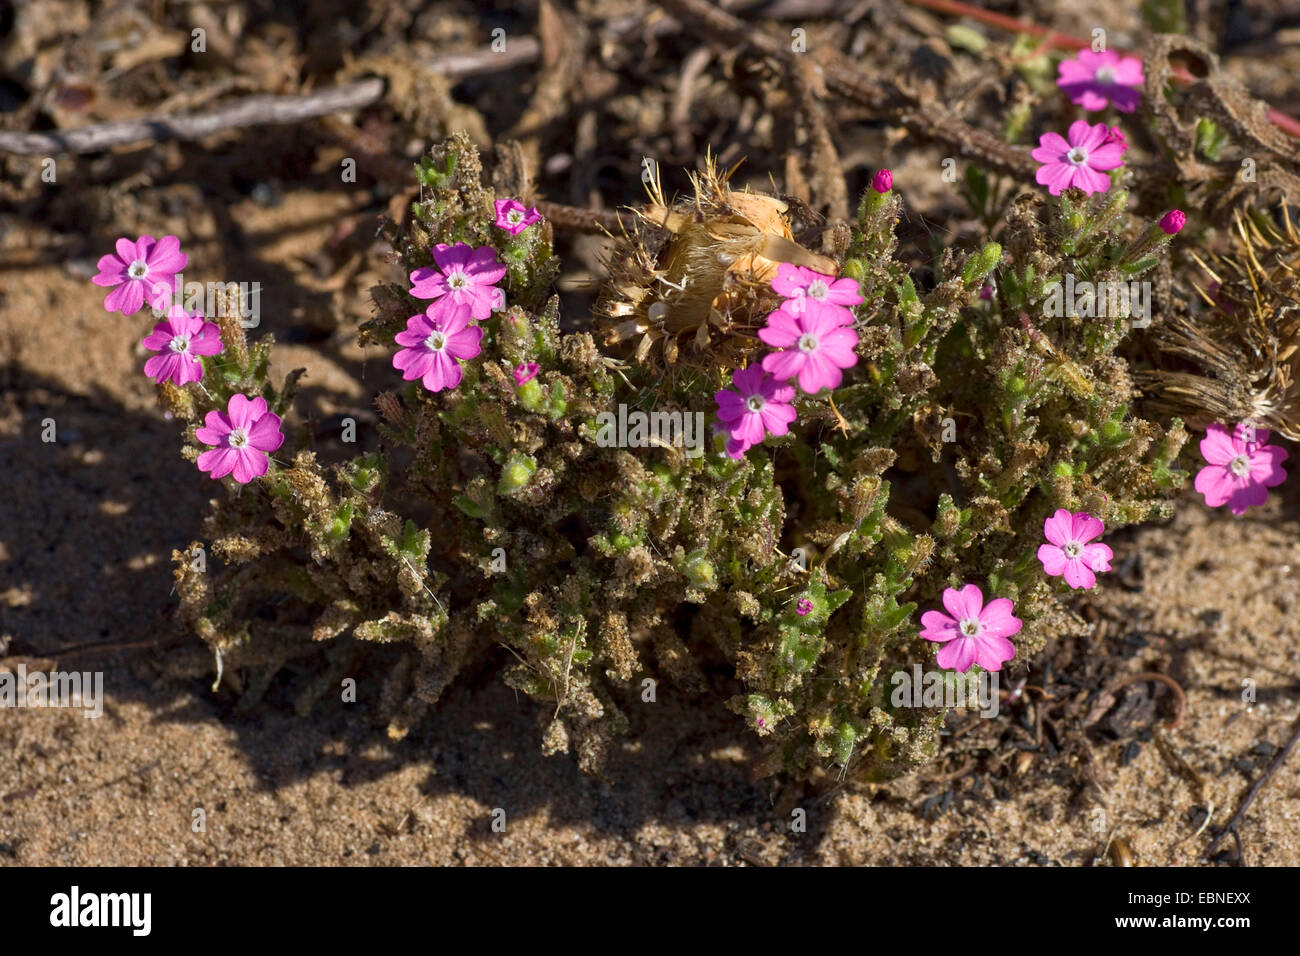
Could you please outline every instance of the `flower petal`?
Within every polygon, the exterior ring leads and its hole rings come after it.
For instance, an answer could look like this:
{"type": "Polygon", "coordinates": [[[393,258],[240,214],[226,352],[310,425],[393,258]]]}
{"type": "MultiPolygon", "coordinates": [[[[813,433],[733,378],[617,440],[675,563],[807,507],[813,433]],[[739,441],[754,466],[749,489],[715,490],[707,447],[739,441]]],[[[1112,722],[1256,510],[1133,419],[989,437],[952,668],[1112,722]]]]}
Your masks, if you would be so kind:
{"type": "Polygon", "coordinates": [[[256,450],[267,453],[277,450],[283,444],[285,437],[281,430],[281,420],[279,416],[267,412],[252,425],[248,432],[249,445],[256,450]]]}
{"type": "Polygon", "coordinates": [[[1238,485],[1232,492],[1227,502],[1230,510],[1235,516],[1241,516],[1250,507],[1263,505],[1267,502],[1268,494],[1266,487],[1261,484],[1247,480],[1238,485]]]}
{"type": "Polygon", "coordinates": [[[118,311],[125,315],[129,316],[138,312],[144,303],[144,294],[141,282],[134,280],[128,280],[109,293],[105,300],[105,309],[110,312],[118,311]]]}
{"type": "Polygon", "coordinates": [[[1047,132],[1040,136],[1040,146],[1034,152],[1041,150],[1050,152],[1049,156],[1041,161],[1048,161],[1061,158],[1069,151],[1070,146],[1066,139],[1056,132],[1047,132]]]}
{"type": "Polygon", "coordinates": [[[1005,637],[1018,632],[1023,625],[1022,621],[1013,615],[1014,605],[1008,598],[996,598],[988,602],[979,615],[981,626],[981,634],[995,634],[1005,637]]]}
{"type": "Polygon", "coordinates": [[[269,469],[269,461],[266,455],[253,449],[245,447],[231,450],[235,452],[235,461],[232,475],[238,483],[243,484],[250,482],[253,478],[265,475],[269,469]]]}
{"type": "Polygon", "coordinates": [[[1072,513],[1065,509],[1058,509],[1052,516],[1045,520],[1044,527],[1044,534],[1048,541],[1055,545],[1064,546],[1071,538],[1073,527],[1072,513]]]}
{"type": "Polygon", "coordinates": [[[1079,557],[1067,561],[1064,576],[1066,582],[1071,588],[1091,589],[1096,583],[1095,576],[1079,557]]]}
{"type": "Polygon", "coordinates": [[[1043,566],[1044,573],[1051,577],[1063,575],[1067,559],[1063,550],[1058,546],[1051,544],[1043,544],[1038,549],[1037,556],[1043,566]]]}
{"type": "Polygon", "coordinates": [[[1110,547],[1101,543],[1087,544],[1083,550],[1083,561],[1095,572],[1111,571],[1110,563],[1113,559],[1113,553],[1110,547]]]}
{"type": "Polygon", "coordinates": [[[147,262],[151,276],[160,275],[172,275],[185,268],[188,262],[188,255],[180,251],[180,241],[176,236],[168,235],[161,238],[149,253],[147,262]]]}
{"type": "Polygon", "coordinates": [[[465,243],[459,242],[453,245],[440,243],[435,245],[432,251],[432,256],[440,270],[445,274],[457,268],[465,269],[473,252],[472,247],[465,243]]]}
{"type": "Polygon", "coordinates": [[[985,632],[972,642],[976,644],[975,662],[986,671],[997,671],[1001,669],[1002,664],[1013,659],[1015,655],[1015,647],[1005,636],[989,634],[985,632]]]}
{"type": "Polygon", "coordinates": [[[961,636],[957,621],[937,610],[928,610],[921,615],[922,629],[919,635],[924,639],[937,642],[947,642],[961,636]]]}
{"type": "Polygon", "coordinates": [[[209,474],[212,479],[220,479],[231,472],[235,466],[237,458],[234,449],[227,446],[213,449],[204,452],[199,455],[196,464],[199,469],[209,474]]]}
{"type": "Polygon", "coordinates": [[[1073,515],[1071,538],[1077,542],[1085,543],[1099,537],[1104,531],[1104,524],[1084,511],[1073,515]]]}
{"type": "Polygon", "coordinates": [[[1233,437],[1222,425],[1212,424],[1207,427],[1205,437],[1199,443],[1200,452],[1205,461],[1212,465],[1226,465],[1237,455],[1244,451],[1244,446],[1240,448],[1234,442],[1233,437]]]}
{"type": "Polygon", "coordinates": [[[952,588],[946,588],[942,597],[943,604],[949,613],[958,621],[965,619],[978,619],[984,603],[983,594],[979,587],[973,584],[967,584],[959,591],[952,588]]]}
{"type": "Polygon", "coordinates": [[[763,358],[761,366],[764,370],[783,381],[793,378],[801,372],[807,361],[807,354],[794,350],[785,350],[779,352],[771,353],[763,358]]]}
{"type": "Polygon", "coordinates": [[[1250,459],[1250,478],[1266,487],[1273,487],[1282,483],[1286,477],[1286,473],[1281,464],[1288,458],[1290,452],[1279,446],[1266,445],[1256,448],[1250,459]]]}
{"type": "Polygon", "coordinates": [[[969,669],[975,661],[978,643],[967,636],[943,645],[937,652],[936,659],[940,667],[963,673],[969,669]]]}
{"type": "Polygon", "coordinates": [[[1235,486],[1231,472],[1225,467],[1221,465],[1208,465],[1197,473],[1193,484],[1195,490],[1203,495],[1207,506],[1213,508],[1218,507],[1226,503],[1233,492],[1235,486]]]}
{"type": "Polygon", "coordinates": [[[446,351],[455,358],[465,360],[473,358],[479,355],[481,351],[480,343],[484,330],[479,326],[463,328],[448,337],[446,345],[446,351]]]}

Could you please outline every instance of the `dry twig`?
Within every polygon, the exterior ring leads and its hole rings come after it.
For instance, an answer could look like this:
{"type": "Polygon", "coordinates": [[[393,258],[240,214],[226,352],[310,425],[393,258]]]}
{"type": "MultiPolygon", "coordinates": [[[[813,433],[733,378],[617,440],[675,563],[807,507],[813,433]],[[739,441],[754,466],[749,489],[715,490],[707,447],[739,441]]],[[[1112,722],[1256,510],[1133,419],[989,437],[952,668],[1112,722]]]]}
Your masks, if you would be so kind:
{"type": "Polygon", "coordinates": [[[332,113],[365,107],[377,101],[383,95],[385,84],[379,77],[369,79],[302,96],[252,96],[211,112],[185,116],[155,116],[118,122],[93,125],[70,130],[39,133],[0,131],[0,150],[18,154],[47,156],[71,153],[88,153],[128,144],[174,140],[196,140],[224,130],[253,126],[294,123],[332,113]]]}
{"type": "MultiPolygon", "coordinates": [[[[1283,764],[1300,739],[1300,719],[1296,720],[1289,740],[1275,757],[1263,774],[1252,783],[1241,803],[1228,822],[1218,833],[1206,848],[1203,854],[1203,859],[1208,859],[1223,838],[1230,832],[1237,836],[1236,829],[1244,814],[1267,782],[1283,764]]],[[[1240,839],[1238,834],[1239,857],[1244,860],[1244,852],[1241,848],[1240,839]]]]}

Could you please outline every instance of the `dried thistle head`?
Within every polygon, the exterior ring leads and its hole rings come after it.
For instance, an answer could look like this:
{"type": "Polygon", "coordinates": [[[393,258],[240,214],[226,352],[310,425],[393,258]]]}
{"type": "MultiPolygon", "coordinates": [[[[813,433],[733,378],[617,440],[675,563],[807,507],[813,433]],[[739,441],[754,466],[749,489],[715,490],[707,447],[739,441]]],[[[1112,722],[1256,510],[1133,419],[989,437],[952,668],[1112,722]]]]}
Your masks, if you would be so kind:
{"type": "Polygon", "coordinates": [[[1146,393],[1167,410],[1185,417],[1193,426],[1250,421],[1279,432],[1293,440],[1300,440],[1300,268],[1300,236],[1284,205],[1281,225],[1260,214],[1236,215],[1232,252],[1224,256],[1211,255],[1208,261],[1192,254],[1205,273],[1206,283],[1194,286],[1209,310],[1198,316],[1176,316],[1155,330],[1166,367],[1139,377],[1146,393]]]}
{"type": "Polygon", "coordinates": [[[781,262],[804,266],[827,275],[839,274],[836,261],[812,252],[794,241],[789,205],[777,197],[754,192],[733,190],[727,183],[736,167],[721,173],[709,156],[702,171],[691,175],[694,196],[668,204],[657,179],[647,185],[652,202],[636,212],[640,227],[620,237],[606,264],[609,276],[597,306],[598,328],[605,333],[605,344],[635,343],[636,362],[669,368],[678,364],[708,369],[737,367],[762,346],[755,334],[768,313],[779,307],[781,299],[769,286],[781,262]]]}

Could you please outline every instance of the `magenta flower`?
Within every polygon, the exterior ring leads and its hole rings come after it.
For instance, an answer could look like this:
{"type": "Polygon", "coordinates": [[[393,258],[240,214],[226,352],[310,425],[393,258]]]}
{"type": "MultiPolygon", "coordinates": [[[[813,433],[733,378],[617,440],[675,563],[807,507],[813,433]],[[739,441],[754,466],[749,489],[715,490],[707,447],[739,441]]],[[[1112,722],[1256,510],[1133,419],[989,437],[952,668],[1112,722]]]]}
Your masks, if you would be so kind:
{"type": "Polygon", "coordinates": [[[106,311],[118,311],[127,316],[138,311],[146,301],[162,311],[168,308],[178,272],[184,269],[188,261],[187,255],[179,251],[179,238],[170,235],[158,240],[146,235],[133,242],[125,238],[116,241],[116,254],[105,255],[98,260],[99,273],[92,278],[95,285],[114,288],[103,301],[106,311]]]}
{"type": "Polygon", "coordinates": [[[771,281],[772,289],[788,299],[781,307],[792,314],[800,314],[809,300],[838,307],[837,315],[842,324],[852,324],[854,317],[846,307],[863,303],[857,281],[849,278],[836,279],[804,267],[799,267],[789,263],[780,263],[776,275],[771,281]]]}
{"type": "Polygon", "coordinates": [[[521,386],[532,379],[538,374],[540,367],[536,362],[524,362],[516,366],[513,371],[514,378],[517,386],[521,386]]]}
{"type": "Polygon", "coordinates": [[[1031,152],[1032,158],[1044,164],[1036,173],[1036,182],[1048,186],[1051,195],[1059,195],[1065,188],[1078,187],[1088,194],[1108,191],[1112,181],[1103,172],[1121,166],[1123,149],[1115,142],[1106,143],[1110,128],[1103,124],[1090,125],[1086,121],[1078,120],[1068,128],[1068,141],[1055,132],[1044,133],[1040,138],[1040,146],[1031,152]]]}
{"type": "Polygon", "coordinates": [[[158,383],[169,380],[179,386],[203,379],[203,369],[199,356],[214,355],[223,351],[219,328],[215,323],[207,322],[201,314],[189,314],[180,304],[172,305],[165,319],[155,325],[153,331],[141,342],[147,349],[161,353],[146,360],[144,372],[158,383]]]}
{"type": "Polygon", "coordinates": [[[541,215],[535,207],[525,209],[522,203],[516,199],[495,200],[496,218],[495,225],[513,235],[517,235],[525,229],[541,219],[541,215]]]}
{"type": "Polygon", "coordinates": [[[462,381],[463,373],[460,362],[479,355],[482,328],[468,325],[472,308],[467,304],[452,304],[436,312],[434,303],[426,314],[411,316],[404,331],[397,333],[394,341],[406,347],[394,354],[393,366],[402,371],[404,380],[422,379],[424,387],[432,392],[455,387],[462,381]]]}
{"type": "Polygon", "coordinates": [[[1071,101],[1089,111],[1100,111],[1110,102],[1121,112],[1132,113],[1140,100],[1140,93],[1145,81],[1141,60],[1131,57],[1121,57],[1113,51],[1097,52],[1080,50],[1077,59],[1063,60],[1058,67],[1058,85],[1071,101]]]}
{"type": "Polygon", "coordinates": [[[714,395],[719,418],[723,423],[729,436],[727,451],[732,458],[740,459],[750,447],[761,442],[766,434],[783,435],[787,433],[789,424],[796,418],[796,411],[792,404],[794,389],[767,375],[760,365],[751,365],[745,369],[735,369],[731,375],[735,391],[719,390],[714,395]]]}
{"type": "Polygon", "coordinates": [[[1263,505],[1267,500],[1267,488],[1281,484],[1287,478],[1281,463],[1288,457],[1288,451],[1280,447],[1267,445],[1268,431],[1244,423],[1238,425],[1231,436],[1223,425],[1209,424],[1206,436],[1200,443],[1201,454],[1209,464],[1198,472],[1194,481],[1195,490],[1201,493],[1208,507],[1217,507],[1226,503],[1234,515],[1241,516],[1248,507],[1263,505]]]}
{"type": "Polygon", "coordinates": [[[810,395],[824,388],[837,388],[842,380],[842,369],[852,367],[858,360],[854,350],[859,338],[852,329],[844,326],[842,319],[843,308],[809,299],[802,314],[794,315],[782,309],[769,313],[765,327],[758,332],[759,338],[767,344],[782,350],[768,355],[762,361],[763,369],[783,381],[797,377],[799,388],[810,395]]]}
{"type": "Polygon", "coordinates": [[[1125,135],[1120,128],[1118,126],[1110,128],[1104,141],[1105,144],[1114,144],[1119,146],[1121,153],[1127,150],[1129,146],[1125,135]]]}
{"type": "Polygon", "coordinates": [[[1178,209],[1174,209],[1165,214],[1160,221],[1159,225],[1162,231],[1171,236],[1177,234],[1184,226],[1186,222],[1186,217],[1185,213],[1178,209]]]}
{"type": "Polygon", "coordinates": [[[214,409],[207,413],[204,425],[196,430],[196,438],[205,444],[217,446],[200,454],[197,461],[198,468],[215,480],[231,473],[237,482],[244,484],[267,473],[269,466],[269,454],[281,446],[285,438],[280,429],[281,418],[269,411],[266,401],[260,396],[250,399],[240,393],[230,397],[226,414],[214,409]]]}
{"type": "Polygon", "coordinates": [[[937,651],[938,666],[964,672],[974,663],[987,671],[1000,670],[1002,664],[1015,656],[1015,649],[1008,638],[1020,630],[1023,622],[1011,614],[1015,605],[1007,598],[996,598],[985,605],[981,590],[975,584],[967,584],[961,591],[951,588],[945,589],[942,599],[949,615],[936,610],[926,611],[921,618],[923,628],[920,633],[921,638],[945,644],[937,651]]]}
{"type": "Polygon", "coordinates": [[[1109,571],[1113,553],[1107,545],[1091,542],[1105,531],[1103,522],[1083,512],[1073,514],[1065,509],[1059,509],[1045,521],[1044,532],[1049,543],[1039,547],[1037,555],[1046,574],[1053,577],[1063,575],[1070,588],[1090,589],[1096,585],[1095,571],[1109,571]]]}
{"type": "Polygon", "coordinates": [[[495,251],[490,245],[473,248],[463,242],[452,245],[440,243],[434,246],[432,253],[437,268],[423,267],[415,270],[409,275],[413,285],[410,293],[417,298],[441,300],[428,309],[430,316],[446,307],[441,302],[469,305],[474,319],[485,319],[504,305],[504,292],[495,285],[505,276],[506,267],[498,263],[495,251]]]}
{"type": "Polygon", "coordinates": [[[807,616],[813,609],[813,604],[811,600],[807,598],[801,598],[796,605],[796,613],[800,616],[807,616]]]}
{"type": "Polygon", "coordinates": [[[892,190],[892,172],[888,169],[881,169],[875,174],[872,184],[872,188],[878,193],[883,194],[892,190]]]}

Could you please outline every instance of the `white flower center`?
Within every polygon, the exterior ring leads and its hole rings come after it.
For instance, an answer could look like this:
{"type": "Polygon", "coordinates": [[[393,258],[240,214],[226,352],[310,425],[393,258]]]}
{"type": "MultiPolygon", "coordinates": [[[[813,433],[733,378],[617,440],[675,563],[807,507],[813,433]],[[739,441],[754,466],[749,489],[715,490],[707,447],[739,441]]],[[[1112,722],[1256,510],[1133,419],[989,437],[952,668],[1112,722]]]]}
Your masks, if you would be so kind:
{"type": "Polygon", "coordinates": [[[190,347],[190,335],[181,333],[173,337],[168,346],[173,353],[180,354],[184,354],[188,352],[190,347]]]}
{"type": "Polygon", "coordinates": [[[1082,165],[1087,161],[1089,155],[1087,150],[1078,146],[1074,146],[1067,152],[1066,157],[1069,162],[1077,166],[1082,165]]]}
{"type": "Polygon", "coordinates": [[[1081,544],[1076,541],[1068,541],[1062,548],[1062,549],[1067,558],[1074,559],[1080,557],[1083,549],[1081,544]]]}
{"type": "Polygon", "coordinates": [[[1232,459],[1228,466],[1230,470],[1235,476],[1243,478],[1248,476],[1251,470],[1249,457],[1246,455],[1239,455],[1232,459]]]}
{"type": "Polygon", "coordinates": [[[518,210],[513,210],[507,214],[507,220],[512,224],[518,224],[523,220],[523,212],[518,210]]]}
{"type": "Polygon", "coordinates": [[[959,628],[962,634],[967,637],[973,637],[977,636],[981,633],[982,627],[980,621],[976,618],[963,618],[959,624],[959,628]]]}
{"type": "Polygon", "coordinates": [[[148,265],[142,260],[135,260],[128,267],[128,275],[133,279],[143,279],[148,273],[148,265]]]}
{"type": "Polygon", "coordinates": [[[750,412],[758,413],[765,407],[766,400],[760,395],[751,395],[746,400],[746,405],[750,412]]]}
{"type": "Polygon", "coordinates": [[[1104,66],[1096,71],[1095,78],[1098,83],[1105,85],[1114,85],[1116,77],[1114,68],[1110,66],[1104,66]]]}
{"type": "Polygon", "coordinates": [[[424,344],[430,351],[440,352],[446,347],[446,335],[438,330],[434,330],[426,339],[424,344]]]}
{"type": "Polygon", "coordinates": [[[457,290],[465,288],[470,284],[468,276],[462,270],[455,270],[447,275],[446,284],[451,288],[457,290]]]}
{"type": "Polygon", "coordinates": [[[807,287],[807,295],[812,298],[818,300],[824,300],[827,295],[829,290],[827,284],[821,280],[815,280],[807,287]]]}
{"type": "Polygon", "coordinates": [[[247,431],[243,428],[235,428],[228,436],[228,446],[235,449],[246,447],[249,441],[247,431]]]}
{"type": "Polygon", "coordinates": [[[807,353],[815,352],[819,346],[818,338],[811,333],[805,333],[798,341],[798,347],[800,351],[807,353]]]}

